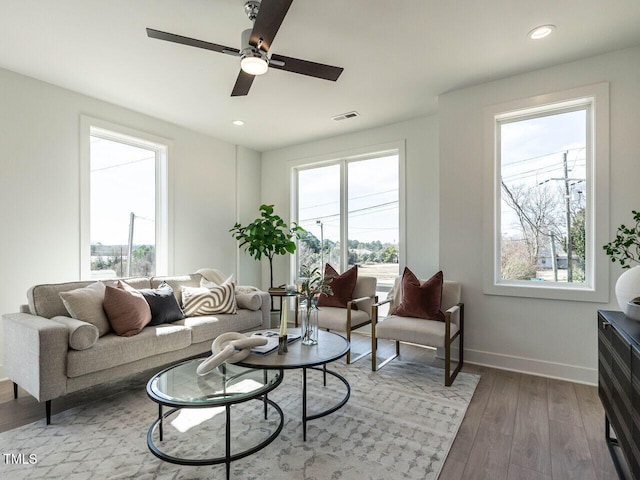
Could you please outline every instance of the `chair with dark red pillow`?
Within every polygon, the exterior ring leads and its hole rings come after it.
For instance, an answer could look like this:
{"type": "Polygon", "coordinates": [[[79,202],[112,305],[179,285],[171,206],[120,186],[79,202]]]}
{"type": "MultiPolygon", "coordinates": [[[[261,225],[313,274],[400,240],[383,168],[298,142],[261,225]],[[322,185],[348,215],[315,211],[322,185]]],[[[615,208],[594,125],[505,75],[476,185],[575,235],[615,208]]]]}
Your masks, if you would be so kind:
{"type": "Polygon", "coordinates": [[[397,277],[387,299],[372,306],[372,370],[376,371],[400,355],[400,342],[404,342],[436,348],[444,350],[445,362],[445,386],[450,386],[463,365],[463,343],[464,305],[461,301],[461,284],[453,281],[443,281],[442,271],[427,280],[419,280],[406,268],[403,276],[397,277]],[[379,339],[395,340],[396,353],[378,365],[375,357],[379,339]],[[452,344],[459,337],[458,352],[458,364],[452,373],[451,368],[452,344]],[[385,303],[390,303],[389,315],[378,321],[378,308],[385,303]]]}
{"type": "MultiPolygon", "coordinates": [[[[325,276],[334,277],[330,285],[335,295],[320,297],[318,303],[318,327],[330,331],[345,332],[347,340],[351,341],[351,331],[371,323],[371,307],[378,300],[376,295],[377,279],[373,277],[358,275],[356,265],[340,275],[327,263],[325,270],[325,276]]],[[[359,355],[352,362],[359,360],[372,352],[368,351],[359,355]]],[[[351,356],[351,350],[346,355],[346,364],[352,363],[351,356]]],[[[298,325],[297,312],[296,308],[296,326],[298,325]]]]}

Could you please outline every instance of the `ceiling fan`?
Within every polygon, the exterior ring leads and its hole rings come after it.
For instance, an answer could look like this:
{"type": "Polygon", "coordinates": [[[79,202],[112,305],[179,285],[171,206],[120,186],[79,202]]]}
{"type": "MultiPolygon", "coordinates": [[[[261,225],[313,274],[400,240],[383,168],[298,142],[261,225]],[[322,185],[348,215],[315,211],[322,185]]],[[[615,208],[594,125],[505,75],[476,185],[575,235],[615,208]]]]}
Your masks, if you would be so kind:
{"type": "Polygon", "coordinates": [[[269,55],[269,49],[282,22],[293,0],[262,0],[262,2],[251,0],[245,3],[244,10],[250,20],[254,22],[253,28],[242,31],[241,44],[241,49],[229,47],[149,28],[145,29],[149,37],[235,56],[241,58],[241,68],[232,92],[231,96],[247,96],[255,76],[266,73],[269,67],[327,80],[336,81],[342,72],[343,68],[313,62],[275,54],[269,55]]]}

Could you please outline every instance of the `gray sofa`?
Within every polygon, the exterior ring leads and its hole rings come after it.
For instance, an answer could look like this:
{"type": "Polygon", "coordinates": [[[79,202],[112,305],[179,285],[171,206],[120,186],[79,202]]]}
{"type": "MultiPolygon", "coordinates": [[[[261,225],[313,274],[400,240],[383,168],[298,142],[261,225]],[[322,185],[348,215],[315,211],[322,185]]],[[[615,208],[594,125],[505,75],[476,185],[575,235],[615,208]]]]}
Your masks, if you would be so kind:
{"type": "MultiPolygon", "coordinates": [[[[73,349],[71,339],[82,333],[83,323],[70,317],[58,293],[85,287],[93,281],[36,285],[28,291],[28,305],[21,306],[21,313],[3,314],[3,363],[5,375],[14,382],[14,397],[17,398],[17,385],[46,405],[47,425],[51,421],[51,400],[72,392],[208,352],[214,339],[222,333],[232,331],[242,332],[270,327],[271,298],[267,292],[249,291],[236,296],[238,307],[237,313],[189,317],[172,323],[146,327],[135,336],[121,337],[112,332],[99,337],[93,345],[85,349],[73,349]]],[[[202,276],[198,273],[183,276],[124,279],[136,289],[156,288],[164,281],[172,287],[180,305],[180,294],[182,286],[199,287],[202,276]]],[[[113,285],[116,281],[103,281],[107,285],[113,285]]]]}

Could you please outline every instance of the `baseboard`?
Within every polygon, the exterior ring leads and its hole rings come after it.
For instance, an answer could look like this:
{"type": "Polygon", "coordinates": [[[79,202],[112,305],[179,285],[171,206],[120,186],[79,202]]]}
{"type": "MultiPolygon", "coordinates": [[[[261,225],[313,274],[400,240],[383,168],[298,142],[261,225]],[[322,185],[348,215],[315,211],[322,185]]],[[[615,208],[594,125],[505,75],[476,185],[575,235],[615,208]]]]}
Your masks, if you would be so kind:
{"type": "Polygon", "coordinates": [[[593,386],[596,386],[598,382],[598,370],[583,367],[540,360],[466,349],[464,351],[464,361],[467,363],[505,370],[562,380],[593,386]]]}

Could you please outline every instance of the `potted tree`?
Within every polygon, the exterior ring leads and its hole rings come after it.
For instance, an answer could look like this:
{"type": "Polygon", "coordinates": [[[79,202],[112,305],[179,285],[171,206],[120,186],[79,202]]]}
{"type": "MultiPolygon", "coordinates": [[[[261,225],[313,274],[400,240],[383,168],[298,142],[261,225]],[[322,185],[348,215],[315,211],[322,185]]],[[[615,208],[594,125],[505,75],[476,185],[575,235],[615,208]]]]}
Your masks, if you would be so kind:
{"type": "Polygon", "coordinates": [[[291,226],[286,224],[282,218],[274,213],[274,206],[264,204],[259,207],[260,217],[244,227],[237,222],[230,231],[235,238],[240,242],[239,248],[245,247],[246,252],[258,261],[264,256],[269,260],[270,274],[270,288],[273,288],[273,259],[275,255],[293,254],[297,248],[294,239],[298,239],[305,230],[294,222],[291,226]]]}
{"type": "Polygon", "coordinates": [[[640,320],[640,265],[636,265],[640,263],[640,212],[634,210],[632,213],[635,224],[629,227],[623,224],[617,230],[615,239],[602,247],[613,263],[618,262],[625,271],[618,279],[615,286],[615,291],[618,303],[621,309],[627,316],[636,320],[640,320]]]}

